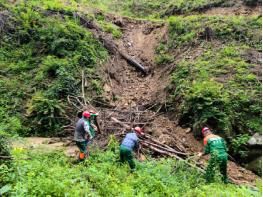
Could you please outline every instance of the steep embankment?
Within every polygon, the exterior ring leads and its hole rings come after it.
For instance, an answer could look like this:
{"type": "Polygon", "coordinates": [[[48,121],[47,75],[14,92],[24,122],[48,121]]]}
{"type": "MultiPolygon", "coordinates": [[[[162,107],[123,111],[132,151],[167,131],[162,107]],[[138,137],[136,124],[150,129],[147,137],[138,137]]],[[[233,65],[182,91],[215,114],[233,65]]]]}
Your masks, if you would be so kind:
{"type": "MultiPolygon", "coordinates": [[[[167,24],[161,23],[156,23],[147,21],[133,20],[124,18],[119,20],[121,20],[123,25],[122,38],[116,41],[120,49],[133,57],[147,68],[150,74],[146,76],[142,75],[139,71],[127,64],[127,62],[116,56],[110,59],[108,63],[104,65],[104,69],[107,79],[104,86],[107,97],[111,105],[117,110],[128,110],[135,111],[139,109],[144,110],[150,107],[154,108],[157,112],[159,106],[165,108],[165,102],[170,99],[165,89],[170,84],[170,73],[169,66],[156,65],[156,48],[159,44],[161,40],[168,36],[167,24]]],[[[188,153],[194,153],[202,151],[202,146],[201,142],[196,140],[191,132],[190,134],[188,129],[183,129],[179,127],[176,119],[165,113],[159,115],[152,120],[153,121],[145,126],[145,131],[150,133],[157,139],[171,146],[176,145],[180,147],[188,153]]],[[[231,178],[237,182],[235,183],[245,183],[249,184],[255,180],[258,176],[230,161],[228,169],[231,178]]],[[[174,57],[178,60],[183,59],[185,54],[174,57]]],[[[207,158],[205,159],[199,160],[199,162],[204,164],[207,158]]],[[[193,50],[198,52],[198,48],[193,50]]]]}
{"type": "MultiPolygon", "coordinates": [[[[21,128],[19,120],[9,121],[8,116],[18,113],[30,115],[26,121],[35,120],[29,132],[34,131],[34,125],[38,125],[38,132],[52,131],[64,114],[58,113],[66,109],[68,113],[73,113],[69,106],[57,105],[61,101],[68,105],[66,98],[67,94],[80,95],[81,71],[85,70],[87,76],[85,80],[86,95],[92,103],[97,105],[98,109],[107,110],[97,102],[90,92],[94,92],[105,103],[116,111],[142,111],[149,109],[154,114],[148,122],[138,124],[144,127],[146,133],[150,134],[160,141],[171,146],[177,146],[188,153],[195,153],[203,150],[202,142],[195,139],[191,129],[184,129],[178,126],[178,113],[172,112],[170,96],[171,91],[182,85],[193,85],[189,83],[185,84],[181,82],[188,81],[190,77],[198,75],[194,71],[203,70],[194,64],[197,60],[210,63],[221,60],[221,56],[214,56],[211,51],[207,54],[207,49],[202,46],[207,43],[212,49],[217,48],[229,41],[239,41],[246,42],[248,36],[251,46],[258,47],[258,42],[254,42],[253,36],[247,27],[252,24],[257,30],[259,23],[257,19],[250,20],[246,27],[237,17],[232,21],[204,16],[181,17],[171,18],[168,25],[166,21],[155,22],[125,18],[104,14],[97,10],[90,17],[103,29],[105,37],[112,36],[119,49],[131,56],[145,66],[150,73],[145,76],[130,65],[118,55],[112,55],[107,62],[100,69],[96,64],[100,66],[98,59],[105,59],[107,55],[104,50],[88,29],[84,28],[79,22],[79,18],[64,16],[63,13],[72,12],[77,10],[86,11],[85,6],[80,7],[76,2],[72,3],[67,2],[67,9],[63,10],[63,3],[58,6],[50,3],[51,10],[43,13],[29,9],[25,5],[12,15],[16,20],[21,16],[23,21],[17,24],[18,29],[11,25],[17,45],[11,46],[9,36],[13,38],[7,30],[4,42],[5,46],[0,49],[7,55],[0,56],[1,71],[1,83],[6,86],[1,92],[4,96],[3,102],[6,106],[1,113],[4,117],[4,132],[15,122],[19,132],[21,128]],[[214,35],[204,33],[204,24],[211,25],[216,30],[214,35]],[[8,95],[8,90],[18,84],[22,84],[18,95],[14,90],[8,95]],[[6,102],[10,96],[18,96],[18,102],[6,102]],[[192,65],[193,70],[184,70],[184,65],[192,65]],[[245,30],[237,28],[237,32],[231,32],[237,27],[244,26],[245,30]],[[180,81],[174,81],[171,88],[171,79],[184,79],[180,81]],[[12,106],[18,107],[16,111],[10,110],[12,106]],[[222,27],[222,21],[230,23],[222,27]],[[183,68],[178,74],[176,68],[183,68]],[[8,80],[15,79],[15,85],[8,80]],[[233,36],[231,40],[225,34],[233,36]],[[227,37],[223,42],[219,39],[227,37]],[[203,23],[198,23],[201,18],[203,23]]],[[[169,180],[159,174],[160,169],[149,166],[138,170],[142,175],[128,175],[120,169],[115,161],[118,155],[114,152],[95,154],[85,169],[72,166],[68,158],[62,157],[58,160],[58,154],[44,156],[45,161],[52,159],[57,161],[53,167],[51,163],[42,168],[42,155],[38,156],[31,149],[35,148],[34,144],[43,144],[44,149],[50,147],[57,149],[62,146],[69,145],[69,141],[62,143],[53,140],[49,142],[38,138],[34,138],[30,147],[24,146],[29,150],[15,149],[14,156],[18,155],[16,162],[15,175],[8,179],[14,186],[13,192],[23,190],[19,181],[15,180],[15,176],[19,176],[21,167],[24,180],[20,179],[21,183],[29,181],[31,185],[25,193],[43,192],[43,194],[64,194],[65,188],[77,186],[79,190],[72,190],[76,196],[88,192],[94,192],[94,195],[105,195],[108,191],[112,194],[120,194],[125,191],[132,195],[151,194],[151,188],[161,193],[167,192],[167,196],[180,190],[180,194],[187,190],[195,187],[199,180],[203,180],[198,172],[195,177],[187,175],[187,187],[180,188],[180,184],[185,180],[185,171],[190,172],[183,164],[183,171],[178,170],[174,176],[169,176],[169,180]],[[60,174],[54,173],[55,169],[65,173],[64,165],[72,174],[77,173],[81,178],[73,176],[69,179],[61,178],[60,174]],[[142,182],[153,175],[156,175],[144,189],[137,190],[139,179],[142,182]],[[19,154],[34,157],[32,165],[28,161],[19,162],[19,154]],[[53,182],[59,180],[64,183],[57,187],[53,187],[53,182]],[[121,180],[127,180],[126,184],[116,185],[116,181],[121,184],[121,180]],[[40,184],[36,186],[34,181],[36,177],[40,184]],[[117,189],[107,190],[109,185],[117,189]],[[87,169],[91,172],[92,176],[85,173],[87,169]],[[80,185],[86,182],[93,186],[80,185]],[[167,188],[175,188],[168,191],[167,188]]],[[[229,161],[228,171],[231,177],[236,183],[254,185],[257,176],[234,163],[229,161]]],[[[235,62],[242,63],[241,56],[234,51],[239,48],[226,46],[223,51],[224,55],[237,57],[235,62]]],[[[186,100],[185,94],[173,101],[174,108],[182,106],[182,101],[186,100]]],[[[169,170],[165,165],[160,168],[168,174],[174,166],[169,164],[169,170]]],[[[70,145],[68,155],[75,155],[74,148],[70,145]]],[[[243,74],[244,68],[242,67],[232,73],[243,74]]],[[[201,164],[206,162],[207,158],[195,160],[201,164]]],[[[210,75],[202,71],[202,77],[208,79],[210,75]]],[[[248,80],[256,81],[254,76],[248,76],[248,80]]],[[[256,121],[254,127],[258,126],[256,121]]],[[[191,12],[192,7],[187,13],[191,12]]]]}

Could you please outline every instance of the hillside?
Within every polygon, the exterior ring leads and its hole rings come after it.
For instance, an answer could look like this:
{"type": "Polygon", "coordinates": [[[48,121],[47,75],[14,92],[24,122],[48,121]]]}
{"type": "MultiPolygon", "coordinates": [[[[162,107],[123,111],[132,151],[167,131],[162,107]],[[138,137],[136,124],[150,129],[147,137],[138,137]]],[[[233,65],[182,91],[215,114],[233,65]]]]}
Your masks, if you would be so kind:
{"type": "Polygon", "coordinates": [[[261,42],[261,1],[250,0],[238,1],[217,0],[213,1],[200,0],[182,1],[171,0],[129,1],[82,0],[78,1],[1,1],[0,2],[0,81],[1,85],[0,112],[1,121],[0,126],[0,156],[14,157],[11,163],[6,160],[0,161],[0,192],[14,196],[97,196],[210,196],[211,187],[215,196],[261,196],[260,184],[261,166],[253,169],[257,175],[243,167],[251,168],[248,164],[255,157],[260,159],[261,151],[258,146],[248,146],[248,140],[255,134],[261,135],[261,85],[262,81],[261,42]],[[190,157],[181,162],[145,148],[137,162],[138,170],[130,175],[127,168],[119,168],[117,160],[119,152],[118,145],[121,139],[122,127],[111,121],[112,116],[131,126],[142,126],[145,132],[163,144],[182,151],[190,157]],[[227,140],[231,160],[228,165],[228,172],[231,179],[236,185],[226,186],[219,181],[212,185],[206,185],[201,172],[188,166],[187,161],[205,168],[208,157],[198,158],[194,155],[203,149],[200,131],[203,126],[209,126],[217,133],[227,140]],[[79,112],[86,108],[100,111],[100,122],[103,133],[96,138],[90,159],[81,165],[74,162],[77,150],[72,141],[76,117],[79,112]],[[143,70],[134,67],[131,60],[143,66],[143,70]],[[32,136],[50,137],[41,140],[32,136]],[[11,142],[11,149],[7,148],[7,141],[11,142]]]}

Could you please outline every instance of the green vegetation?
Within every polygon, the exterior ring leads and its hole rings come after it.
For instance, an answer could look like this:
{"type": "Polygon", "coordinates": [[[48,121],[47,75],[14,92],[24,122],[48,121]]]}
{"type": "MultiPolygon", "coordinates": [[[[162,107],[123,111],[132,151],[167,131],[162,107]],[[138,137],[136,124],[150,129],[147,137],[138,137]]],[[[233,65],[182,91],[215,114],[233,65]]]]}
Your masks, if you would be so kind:
{"type": "MultiPolygon", "coordinates": [[[[1,85],[0,114],[4,123],[0,125],[1,130],[8,132],[11,124],[12,126],[11,132],[26,135],[38,134],[45,135],[54,133],[60,129],[60,125],[65,124],[65,120],[61,119],[65,111],[67,95],[80,93],[81,71],[84,69],[88,73],[95,69],[99,59],[106,59],[107,53],[103,47],[94,39],[91,33],[79,25],[78,20],[68,17],[61,17],[53,15],[45,15],[41,12],[35,11],[31,5],[19,4],[15,6],[9,6],[8,10],[3,16],[5,20],[5,27],[0,40],[1,45],[0,52],[0,66],[1,70],[0,81],[1,85]]],[[[95,91],[100,95],[101,91],[98,86],[99,82],[95,82],[96,87],[95,91]]],[[[91,77],[90,84],[94,84],[91,77]]],[[[60,7],[60,4],[53,4],[60,7]]],[[[50,0],[46,2],[52,4],[50,0]]]]}
{"type": "MultiPolygon", "coordinates": [[[[96,72],[98,66],[109,57],[107,52],[89,30],[80,25],[79,18],[72,13],[78,12],[95,22],[104,32],[111,33],[116,40],[122,37],[121,29],[110,21],[104,11],[136,18],[167,21],[164,17],[171,15],[197,13],[212,5],[230,6],[229,1],[223,0],[111,0],[38,0],[18,1],[14,4],[4,0],[0,0],[0,115],[0,156],[14,157],[13,162],[0,159],[0,195],[13,196],[206,196],[261,196],[262,190],[259,185],[259,193],[243,186],[225,185],[218,180],[215,184],[206,185],[202,174],[195,169],[191,169],[185,163],[170,159],[148,160],[144,162],[136,162],[137,168],[136,173],[130,173],[129,167],[118,162],[118,144],[115,140],[104,152],[93,146],[90,159],[77,165],[75,159],[69,158],[61,151],[53,152],[20,148],[9,149],[10,137],[19,135],[26,136],[32,135],[51,136],[61,131],[61,126],[68,123],[64,116],[71,112],[67,102],[67,96],[80,94],[82,70],[87,74],[85,85],[87,85],[86,97],[91,100],[95,97],[100,99],[103,92],[103,84],[96,72]]],[[[174,16],[167,19],[169,30],[169,39],[160,43],[156,50],[155,62],[163,67],[168,64],[176,65],[171,77],[170,94],[170,107],[179,113],[180,123],[193,126],[194,130],[200,132],[202,125],[208,125],[220,133],[227,135],[232,153],[244,159],[248,151],[244,146],[249,138],[250,133],[261,132],[261,81],[259,71],[260,64],[255,57],[261,50],[261,16],[217,16],[193,15],[191,16],[174,16]],[[180,56],[187,48],[192,50],[188,57],[183,58],[173,55],[179,51],[180,56]]],[[[245,5],[255,6],[259,1],[255,0],[243,0],[245,5]]]]}
{"type": "Polygon", "coordinates": [[[224,43],[228,43],[232,41],[240,42],[260,50],[261,48],[261,28],[262,24],[261,17],[255,16],[250,17],[238,16],[226,16],[228,17],[220,16],[193,15],[186,17],[181,16],[173,17],[169,17],[169,34],[170,38],[169,47],[172,48],[178,48],[182,46],[193,44],[199,44],[206,39],[206,34],[211,37],[212,40],[219,40],[224,43]]]}
{"type": "MultiPolygon", "coordinates": [[[[226,0],[187,0],[189,1],[181,0],[128,0],[124,1],[120,0],[78,0],[78,3],[83,6],[88,6],[97,9],[99,9],[105,12],[118,13],[118,14],[135,18],[159,19],[168,16],[182,14],[188,14],[192,12],[201,12],[214,7],[227,7],[232,6],[236,3],[226,0]]],[[[243,5],[254,6],[259,3],[259,0],[243,0],[243,5]]]]}
{"type": "Polygon", "coordinates": [[[188,13],[194,11],[198,11],[203,9],[207,7],[210,7],[214,5],[224,5],[224,3],[228,1],[224,0],[190,0],[186,1],[182,0],[136,0],[138,1],[130,0],[123,1],[121,0],[116,0],[112,1],[104,0],[81,0],[80,2],[83,4],[88,4],[94,8],[98,8],[104,11],[111,12],[116,12],[122,15],[139,18],[152,18],[157,19],[166,15],[166,14],[170,15],[171,10],[176,10],[175,14],[183,14],[188,13]]]}
{"type": "Polygon", "coordinates": [[[111,33],[113,37],[119,39],[117,38],[121,38],[122,34],[122,32],[121,32],[119,27],[109,22],[101,21],[98,22],[98,23],[104,32],[106,32],[111,33]]]}
{"type": "Polygon", "coordinates": [[[233,131],[240,133],[250,130],[257,132],[261,132],[261,84],[256,75],[251,72],[252,68],[256,66],[248,63],[241,57],[245,52],[246,48],[229,46],[225,46],[214,51],[212,48],[204,50],[203,54],[194,60],[184,60],[179,63],[172,77],[172,80],[176,87],[173,93],[173,97],[183,96],[180,110],[183,114],[183,116],[188,116],[193,124],[203,125],[207,123],[213,125],[214,129],[219,129],[223,131],[233,131]]]}
{"type": "Polygon", "coordinates": [[[248,149],[244,146],[248,141],[250,138],[248,134],[244,134],[242,135],[240,134],[236,136],[237,137],[233,139],[231,143],[231,148],[233,149],[233,153],[236,155],[238,155],[242,158],[245,158],[247,155],[248,149]]]}
{"type": "Polygon", "coordinates": [[[61,152],[45,152],[37,150],[29,150],[17,148],[12,151],[15,158],[13,168],[6,172],[5,178],[7,193],[11,196],[34,196],[38,195],[43,196],[190,196],[207,196],[212,192],[214,196],[261,196],[260,192],[253,191],[245,187],[239,187],[232,185],[222,185],[218,182],[208,186],[205,183],[202,175],[194,169],[191,169],[183,163],[172,159],[150,160],[142,163],[136,162],[137,168],[136,172],[130,173],[128,165],[122,165],[118,162],[119,156],[118,147],[110,145],[107,151],[103,152],[93,147],[91,157],[83,163],[74,164],[75,160],[67,157],[61,152]],[[33,158],[30,160],[22,160],[28,157],[33,158]]]}
{"type": "Polygon", "coordinates": [[[240,134],[245,134],[247,141],[247,133],[261,132],[261,85],[260,76],[256,70],[260,67],[260,61],[254,58],[253,54],[259,54],[261,51],[261,18],[256,16],[246,17],[228,17],[218,16],[192,15],[194,16],[183,17],[179,16],[169,18],[169,39],[166,45],[162,43],[159,47],[166,53],[172,54],[174,51],[191,46],[198,48],[198,55],[194,58],[184,58],[178,62],[172,75],[172,85],[170,86],[171,98],[171,104],[179,113],[180,121],[182,125],[192,125],[196,136],[200,135],[200,128],[205,125],[209,125],[217,132],[226,135],[232,142],[230,148],[234,154],[244,157],[246,152],[242,147],[246,142],[240,138],[240,134]]]}

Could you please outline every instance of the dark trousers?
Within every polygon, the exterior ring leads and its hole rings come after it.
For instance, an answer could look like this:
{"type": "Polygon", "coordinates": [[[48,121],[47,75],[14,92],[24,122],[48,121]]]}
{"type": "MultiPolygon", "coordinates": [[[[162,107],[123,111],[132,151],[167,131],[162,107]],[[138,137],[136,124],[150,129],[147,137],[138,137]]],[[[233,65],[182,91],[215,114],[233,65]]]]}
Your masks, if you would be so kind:
{"type": "Polygon", "coordinates": [[[125,146],[120,146],[120,163],[121,161],[123,163],[127,161],[132,171],[133,170],[135,169],[135,163],[133,159],[132,151],[127,148],[123,147],[125,146]]]}
{"type": "Polygon", "coordinates": [[[76,141],[76,144],[80,151],[79,156],[79,160],[81,160],[81,161],[85,159],[85,157],[89,156],[88,155],[87,147],[88,145],[88,141],[86,141],[80,142],[76,141]]]}

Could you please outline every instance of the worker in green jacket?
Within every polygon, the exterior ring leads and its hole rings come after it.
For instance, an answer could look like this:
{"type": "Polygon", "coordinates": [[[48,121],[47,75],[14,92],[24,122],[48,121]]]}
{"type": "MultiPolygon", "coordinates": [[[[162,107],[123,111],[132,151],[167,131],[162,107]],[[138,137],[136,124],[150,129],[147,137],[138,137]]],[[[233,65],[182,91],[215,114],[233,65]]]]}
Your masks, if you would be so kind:
{"type": "Polygon", "coordinates": [[[199,153],[199,156],[205,155],[210,153],[211,156],[207,167],[205,175],[206,181],[210,183],[214,181],[215,171],[218,166],[219,166],[220,173],[222,174],[222,179],[224,183],[228,183],[229,182],[227,176],[227,163],[228,157],[226,144],[224,139],[217,135],[214,135],[208,127],[206,127],[202,129],[202,133],[204,137],[204,144],[205,148],[203,153],[199,153]]]}

